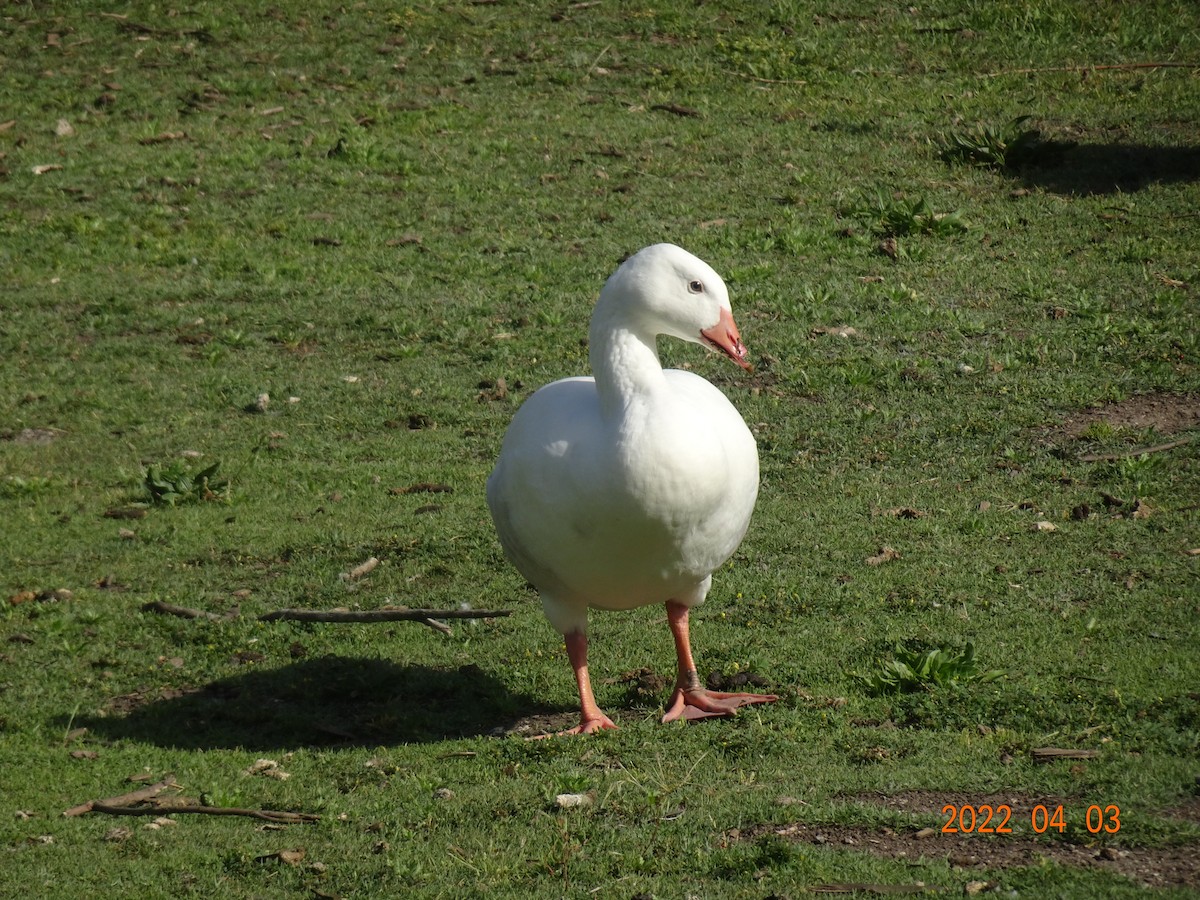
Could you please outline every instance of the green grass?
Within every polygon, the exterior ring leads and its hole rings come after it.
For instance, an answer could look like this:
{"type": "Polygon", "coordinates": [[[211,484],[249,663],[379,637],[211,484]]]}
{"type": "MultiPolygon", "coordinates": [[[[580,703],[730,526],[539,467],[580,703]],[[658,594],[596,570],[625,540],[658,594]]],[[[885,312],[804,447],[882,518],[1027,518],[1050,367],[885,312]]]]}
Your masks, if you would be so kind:
{"type": "MultiPolygon", "coordinates": [[[[858,3],[448,3],[193,7],[11,4],[0,13],[0,591],[0,892],[42,896],[794,896],[823,883],[930,884],[957,894],[972,879],[1027,896],[1133,896],[1141,888],[1111,867],[986,861],[1000,837],[975,839],[984,868],[955,869],[940,852],[902,858],[751,834],[789,823],[906,831],[945,820],[854,800],[915,790],[1066,799],[1073,845],[1094,841],[1081,824],[1088,804],[1121,805],[1123,829],[1099,842],[1145,854],[1196,851],[1195,779],[1200,752],[1197,560],[1200,441],[1147,455],[1083,462],[1197,434],[1129,424],[1061,428],[1072,415],[1142,395],[1199,396],[1200,68],[1086,69],[1147,61],[1200,64],[1200,17],[1193,3],[945,2],[889,7],[858,3]],[[725,275],[756,374],[670,341],[662,355],[717,382],[756,429],[763,484],[752,530],[694,619],[703,673],[762,675],[781,701],[691,728],[657,725],[658,703],[617,676],[643,666],[671,675],[671,645],[661,609],[593,617],[593,670],[600,702],[622,729],[593,739],[530,742],[495,735],[523,715],[571,712],[576,698],[560,640],[498,548],[482,489],[512,412],[536,386],[585,370],[589,304],[621,255],[662,239],[685,245],[725,275]],[[179,815],[175,826],[61,811],[168,773],[209,804],[319,812],[319,824],[267,831],[252,819],[179,815]],[[374,608],[386,606],[512,608],[512,617],[455,624],[452,638],[417,625],[260,624],[258,614],[288,606],[374,608]],[[860,679],[901,648],[968,647],[979,670],[1006,676],[877,697],[860,679]],[[942,160],[945,136],[985,137],[1022,116],[1040,138],[1032,161],[1004,168],[942,160]],[[1097,759],[1038,764],[1032,749],[1100,749],[1097,759]],[[141,610],[157,599],[217,616],[180,620],[141,610]],[[245,773],[261,757],[277,760],[288,780],[245,773]],[[558,809],[556,794],[589,792],[590,807],[558,809]],[[382,564],[357,580],[338,577],[374,555],[382,564]],[[298,847],[307,853],[296,866],[261,857],[298,847]],[[879,238],[902,232],[902,252],[884,256],[879,238]],[[394,492],[423,482],[450,490],[394,492]]],[[[1196,890],[1177,875],[1164,897],[1196,890]]]]}

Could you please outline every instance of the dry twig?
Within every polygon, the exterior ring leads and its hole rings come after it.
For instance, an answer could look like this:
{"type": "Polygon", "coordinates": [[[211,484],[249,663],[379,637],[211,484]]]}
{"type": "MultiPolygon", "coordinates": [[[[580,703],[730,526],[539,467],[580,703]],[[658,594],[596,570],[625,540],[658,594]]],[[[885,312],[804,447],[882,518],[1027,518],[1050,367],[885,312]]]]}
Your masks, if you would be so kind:
{"type": "Polygon", "coordinates": [[[258,819],[280,824],[305,824],[317,822],[320,817],[316,814],[228,807],[216,807],[197,805],[176,805],[162,806],[155,804],[132,806],[111,805],[97,802],[92,804],[90,811],[112,815],[127,815],[131,816],[189,814],[240,816],[258,819]]]}
{"type": "Polygon", "coordinates": [[[144,604],[141,608],[143,612],[155,612],[167,615],[190,619],[204,618],[218,622],[222,617],[214,613],[196,609],[184,607],[160,601],[153,601],[144,604]]]}
{"type": "Polygon", "coordinates": [[[115,808],[143,802],[152,799],[166,789],[176,786],[174,775],[168,775],[162,781],[126,794],[99,800],[93,800],[64,811],[62,816],[69,817],[79,816],[92,811],[99,807],[115,808]]]}
{"type": "Polygon", "coordinates": [[[1081,462],[1108,462],[1166,451],[1191,443],[1191,438],[1184,438],[1152,446],[1135,448],[1126,450],[1101,453],[1091,453],[1079,455],[1077,459],[1081,462]]]}
{"type": "Polygon", "coordinates": [[[980,74],[982,77],[991,78],[1007,75],[1035,74],[1061,72],[1069,73],[1076,72],[1084,73],[1093,71],[1150,69],[1167,68],[1200,68],[1200,63],[1162,61],[1158,62],[1137,62],[1129,63],[1026,68],[1005,70],[980,74]]]}
{"type": "Polygon", "coordinates": [[[437,619],[450,618],[460,618],[474,619],[507,616],[511,614],[511,610],[448,610],[386,608],[374,610],[322,610],[288,609],[278,610],[259,616],[260,621],[284,620],[314,622],[369,623],[392,621],[415,621],[448,635],[453,633],[451,628],[437,619]]]}

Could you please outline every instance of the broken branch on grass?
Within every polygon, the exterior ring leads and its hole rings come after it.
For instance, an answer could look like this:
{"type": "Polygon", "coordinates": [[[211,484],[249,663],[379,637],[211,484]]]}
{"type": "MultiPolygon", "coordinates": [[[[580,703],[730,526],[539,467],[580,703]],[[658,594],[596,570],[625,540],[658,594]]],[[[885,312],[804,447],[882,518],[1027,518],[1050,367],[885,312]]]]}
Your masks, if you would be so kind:
{"type": "Polygon", "coordinates": [[[207,611],[184,607],[160,601],[153,601],[144,604],[141,608],[143,612],[155,612],[167,615],[190,619],[204,618],[215,621],[221,620],[221,616],[207,611]]]}
{"type": "Polygon", "coordinates": [[[284,609],[273,611],[259,616],[260,621],[290,620],[295,621],[357,623],[370,623],[388,621],[418,621],[429,618],[474,619],[504,617],[512,614],[512,610],[485,610],[467,609],[452,610],[389,608],[372,610],[348,610],[344,609],[330,610],[284,609]]]}
{"type": "Polygon", "coordinates": [[[1046,762],[1060,759],[1087,760],[1096,758],[1100,756],[1100,751],[1063,748],[1056,748],[1049,747],[1030,750],[1030,757],[1035,761],[1046,762]]]}
{"type": "Polygon", "coordinates": [[[259,617],[259,621],[272,621],[283,620],[312,622],[367,623],[394,621],[415,621],[447,634],[452,634],[452,630],[438,619],[452,618],[467,619],[493,618],[511,615],[511,610],[450,610],[386,608],[374,610],[327,610],[283,609],[264,614],[259,617]]]}
{"type": "Polygon", "coordinates": [[[127,815],[131,816],[189,814],[240,816],[258,819],[280,824],[305,824],[317,822],[320,817],[316,814],[228,807],[215,807],[196,805],[159,805],[155,804],[132,806],[111,805],[97,802],[92,804],[90,811],[112,815],[127,815]]]}
{"type": "Polygon", "coordinates": [[[1170,450],[1191,443],[1191,438],[1184,438],[1152,446],[1104,453],[1094,453],[1082,454],[1076,458],[1081,462],[1108,462],[1128,458],[1132,458],[1170,450]]]}
{"type": "Polygon", "coordinates": [[[1066,66],[1056,67],[1043,67],[1012,69],[986,73],[981,73],[982,77],[992,78],[1007,75],[1035,74],[1061,72],[1085,72],[1111,70],[1126,70],[1172,68],[1200,68],[1200,63],[1161,61],[1157,62],[1141,62],[1110,64],[1066,66]]]}
{"type": "Polygon", "coordinates": [[[154,798],[163,791],[176,785],[176,781],[173,775],[168,775],[161,782],[118,796],[86,802],[63,812],[63,817],[74,817],[93,811],[98,807],[119,808],[150,800],[154,798]]]}
{"type": "Polygon", "coordinates": [[[760,83],[778,85],[806,85],[808,82],[804,80],[792,79],[774,79],[762,77],[734,70],[722,69],[722,72],[738,77],[760,83]]]}

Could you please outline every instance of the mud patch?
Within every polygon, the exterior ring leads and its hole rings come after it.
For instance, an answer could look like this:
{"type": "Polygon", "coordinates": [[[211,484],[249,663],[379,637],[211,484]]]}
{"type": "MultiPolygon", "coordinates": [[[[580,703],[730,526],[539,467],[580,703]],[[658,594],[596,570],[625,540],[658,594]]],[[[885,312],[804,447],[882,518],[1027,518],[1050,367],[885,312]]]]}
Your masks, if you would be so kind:
{"type": "Polygon", "coordinates": [[[499,726],[492,731],[493,736],[514,735],[529,738],[549,736],[558,734],[579,724],[579,712],[573,712],[546,714],[537,714],[525,716],[507,725],[499,726]]]}
{"type": "MultiPolygon", "coordinates": [[[[810,824],[806,823],[766,824],[726,832],[727,843],[756,840],[765,836],[832,849],[864,852],[887,858],[913,860],[943,860],[956,868],[984,871],[1049,864],[1107,871],[1148,887],[1200,887],[1200,846],[1195,842],[1176,846],[1153,848],[1123,846],[1118,839],[1095,839],[1083,832],[1087,843],[1071,843],[1057,836],[1035,834],[1031,825],[1031,812],[1038,804],[1052,810],[1059,805],[1081,812],[1084,808],[1082,801],[1056,797],[1034,798],[1017,793],[975,794],[913,790],[896,794],[862,793],[841,798],[845,802],[906,813],[939,817],[937,827],[914,826],[901,828],[810,824]],[[1011,809],[1010,834],[944,833],[940,829],[950,816],[941,812],[946,805],[1011,809]]],[[[1191,821],[1200,803],[1188,803],[1176,810],[1164,811],[1164,815],[1191,821]]],[[[1067,818],[1068,829],[1083,833],[1082,825],[1070,811],[1067,818]]]]}
{"type": "Polygon", "coordinates": [[[1097,408],[1082,411],[1067,417],[1059,429],[1067,436],[1078,438],[1092,425],[1103,422],[1115,429],[1146,430],[1152,429],[1159,434],[1167,435],[1190,429],[1200,428],[1200,394],[1178,394],[1155,393],[1136,395],[1125,400],[1097,408]]]}
{"type": "Polygon", "coordinates": [[[1147,887],[1200,886],[1200,849],[1195,844],[1163,848],[1130,848],[1076,845],[1059,840],[1013,835],[978,835],[944,834],[934,829],[904,831],[856,826],[793,824],[763,825],[726,832],[728,842],[755,840],[768,834],[786,840],[839,850],[851,850],[894,859],[929,860],[943,859],[953,866],[965,869],[991,870],[1043,865],[1048,862],[1063,866],[1101,870],[1122,876],[1147,887]]]}
{"type": "Polygon", "coordinates": [[[55,428],[25,428],[18,432],[6,431],[0,432],[0,439],[11,441],[16,444],[34,446],[46,446],[65,434],[63,430],[55,428]]]}

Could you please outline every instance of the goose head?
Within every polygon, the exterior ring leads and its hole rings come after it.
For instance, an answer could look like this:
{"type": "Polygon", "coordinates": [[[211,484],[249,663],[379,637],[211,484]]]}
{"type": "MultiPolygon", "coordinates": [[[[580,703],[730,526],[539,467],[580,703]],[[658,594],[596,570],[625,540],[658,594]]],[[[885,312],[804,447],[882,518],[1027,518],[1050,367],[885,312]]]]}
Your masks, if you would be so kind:
{"type": "Polygon", "coordinates": [[[655,335],[664,334],[712,348],[724,354],[744,369],[752,369],[733,317],[726,286],[720,276],[704,261],[675,245],[663,243],[647,247],[630,257],[610,276],[601,293],[596,312],[608,312],[602,319],[620,318],[627,327],[644,334],[652,340],[655,335]]]}

